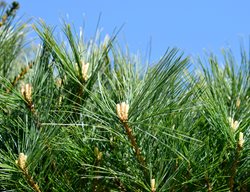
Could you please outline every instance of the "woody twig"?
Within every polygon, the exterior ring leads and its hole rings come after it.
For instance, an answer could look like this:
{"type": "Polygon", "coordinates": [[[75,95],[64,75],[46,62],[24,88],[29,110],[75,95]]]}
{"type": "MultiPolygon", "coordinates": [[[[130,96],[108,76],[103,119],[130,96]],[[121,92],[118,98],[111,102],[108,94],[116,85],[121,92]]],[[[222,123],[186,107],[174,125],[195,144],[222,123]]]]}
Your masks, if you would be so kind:
{"type": "Polygon", "coordinates": [[[27,155],[23,154],[25,153],[20,153],[18,159],[16,160],[16,164],[17,164],[19,168],[22,172],[29,185],[37,192],[41,192],[41,191],[38,185],[34,180],[33,177],[29,174],[28,169],[26,163],[27,159],[27,155]]]}
{"type": "Polygon", "coordinates": [[[32,100],[32,85],[30,84],[24,84],[26,85],[22,85],[21,88],[21,93],[26,102],[27,107],[29,108],[32,114],[33,114],[36,121],[38,127],[40,128],[41,123],[40,123],[37,113],[35,109],[35,107],[32,100]]]}
{"type": "Polygon", "coordinates": [[[243,134],[241,131],[239,134],[239,139],[237,145],[234,161],[231,169],[231,175],[229,179],[229,182],[230,192],[233,192],[234,190],[235,177],[237,172],[238,164],[240,156],[241,151],[243,150],[243,146],[244,142],[243,134]]]}
{"type": "Polygon", "coordinates": [[[24,77],[25,74],[27,74],[28,70],[32,68],[33,64],[33,62],[30,62],[28,66],[22,69],[20,73],[17,75],[11,83],[12,86],[11,88],[6,90],[7,94],[8,93],[10,92],[12,88],[13,87],[16,86],[19,80],[24,77]]]}
{"type": "Polygon", "coordinates": [[[116,105],[117,114],[119,118],[125,129],[128,139],[129,139],[132,146],[135,152],[136,156],[137,159],[140,164],[144,167],[145,167],[145,160],[141,153],[140,148],[139,148],[132,130],[129,126],[128,121],[128,117],[129,105],[124,102],[121,103],[116,105]]]}

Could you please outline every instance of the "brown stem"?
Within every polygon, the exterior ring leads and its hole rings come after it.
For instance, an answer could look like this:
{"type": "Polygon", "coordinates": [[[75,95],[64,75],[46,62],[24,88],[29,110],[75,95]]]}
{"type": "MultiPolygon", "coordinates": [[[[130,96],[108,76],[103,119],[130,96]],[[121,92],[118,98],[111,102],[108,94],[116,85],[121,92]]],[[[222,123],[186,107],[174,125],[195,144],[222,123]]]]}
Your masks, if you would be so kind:
{"type": "MultiPolygon", "coordinates": [[[[99,156],[101,152],[97,151],[97,155],[94,165],[97,166],[96,171],[97,173],[99,170],[99,168],[98,168],[100,165],[101,161],[101,157],[97,157],[99,156]]],[[[95,178],[93,182],[93,190],[91,191],[97,192],[98,190],[98,180],[100,179],[96,178],[95,178]]],[[[97,175],[96,175],[97,177],[99,176],[97,175]]]]}
{"type": "Polygon", "coordinates": [[[229,182],[230,192],[233,192],[234,190],[234,183],[236,182],[234,182],[237,170],[239,160],[241,149],[242,151],[242,147],[237,144],[237,147],[235,157],[231,170],[231,175],[229,179],[229,182]]]}
{"type": "Polygon", "coordinates": [[[137,159],[141,165],[145,167],[145,161],[137,144],[135,137],[133,135],[132,130],[129,126],[127,122],[123,122],[123,124],[125,128],[127,135],[135,151],[135,152],[137,159]]]}
{"type": "Polygon", "coordinates": [[[27,168],[23,169],[21,169],[29,185],[37,192],[41,192],[41,191],[37,183],[33,180],[32,176],[29,175],[28,172],[27,168]]]}
{"type": "Polygon", "coordinates": [[[115,178],[115,183],[119,189],[120,191],[121,192],[126,192],[127,191],[125,187],[121,181],[117,178],[115,178]]]}
{"type": "MultiPolygon", "coordinates": [[[[177,171],[179,167],[178,157],[175,162],[174,171],[174,172],[178,172],[177,171]]],[[[173,185],[170,190],[170,192],[175,192],[175,185],[173,185]]]]}
{"type": "Polygon", "coordinates": [[[27,73],[30,68],[32,68],[33,64],[33,62],[30,62],[26,68],[24,68],[18,76],[15,76],[17,77],[13,80],[12,85],[15,86],[20,79],[27,73]]]}
{"type": "MultiPolygon", "coordinates": [[[[12,84],[12,87],[14,87],[23,76],[27,73],[30,68],[32,68],[33,64],[33,62],[30,62],[28,66],[26,68],[22,69],[23,70],[19,73],[20,74],[16,76],[14,80],[13,80],[11,84],[12,84]]],[[[9,93],[10,91],[10,89],[7,89],[6,92],[9,93]]]]}
{"type": "Polygon", "coordinates": [[[41,126],[41,123],[38,116],[37,111],[35,109],[34,105],[32,101],[27,101],[26,99],[27,103],[27,106],[33,115],[34,118],[37,126],[38,128],[39,130],[41,126]]]}
{"type": "MultiPolygon", "coordinates": [[[[186,180],[190,180],[191,178],[191,166],[190,162],[188,162],[187,169],[187,173],[186,180]]],[[[184,186],[184,191],[190,191],[189,186],[189,185],[187,182],[184,186]]]]}
{"type": "Polygon", "coordinates": [[[132,131],[132,130],[129,126],[127,122],[128,121],[123,121],[122,123],[125,128],[127,136],[128,136],[128,140],[129,139],[132,146],[135,151],[135,154],[138,161],[141,165],[143,168],[143,172],[145,177],[148,178],[149,178],[149,177],[146,167],[145,159],[142,155],[140,150],[137,144],[136,139],[133,134],[132,131]]]}
{"type": "Polygon", "coordinates": [[[212,192],[212,187],[208,177],[208,175],[205,176],[205,181],[207,186],[207,190],[208,192],[212,192]]]}

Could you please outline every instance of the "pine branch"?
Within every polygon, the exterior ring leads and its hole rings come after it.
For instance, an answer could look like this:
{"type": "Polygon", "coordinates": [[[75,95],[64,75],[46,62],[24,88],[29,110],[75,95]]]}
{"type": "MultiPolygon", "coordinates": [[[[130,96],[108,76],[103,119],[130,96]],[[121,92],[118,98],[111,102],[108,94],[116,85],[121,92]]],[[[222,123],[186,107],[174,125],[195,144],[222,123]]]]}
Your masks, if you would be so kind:
{"type": "Polygon", "coordinates": [[[234,159],[231,170],[231,174],[229,180],[229,182],[230,192],[233,192],[234,190],[235,178],[237,171],[239,161],[241,152],[243,149],[243,142],[244,144],[243,134],[241,131],[239,134],[239,142],[238,140],[237,145],[234,159]]]}
{"type": "Polygon", "coordinates": [[[126,192],[127,191],[123,183],[117,178],[115,178],[115,183],[120,191],[121,192],[126,192]]]}
{"type": "Polygon", "coordinates": [[[7,21],[13,18],[14,15],[15,17],[16,12],[19,8],[19,3],[15,1],[13,2],[12,3],[9,9],[7,9],[5,13],[2,17],[0,21],[0,27],[1,27],[7,23],[7,21]]]}
{"type": "Polygon", "coordinates": [[[212,187],[207,174],[205,176],[205,180],[207,188],[207,190],[208,192],[212,192],[212,187]]]}
{"type": "Polygon", "coordinates": [[[41,191],[37,183],[34,181],[32,176],[28,173],[28,169],[26,165],[27,156],[22,153],[20,153],[18,159],[17,161],[16,159],[16,163],[22,172],[26,179],[29,185],[37,192],[41,192],[41,191]]]}
{"type": "MultiPolygon", "coordinates": [[[[96,172],[98,173],[99,168],[98,168],[100,165],[102,158],[102,151],[101,153],[97,147],[95,147],[94,151],[96,158],[94,165],[97,167],[96,172]]],[[[95,192],[99,191],[98,190],[98,180],[100,179],[96,178],[95,178],[93,183],[93,187],[92,191],[95,192]]],[[[98,176],[99,175],[95,176],[98,177],[98,176]]]]}
{"type": "MultiPolygon", "coordinates": [[[[22,71],[18,74],[20,75],[17,75],[11,83],[12,87],[16,86],[16,85],[20,79],[24,77],[24,76],[28,71],[28,70],[32,68],[33,64],[33,62],[30,62],[28,66],[26,68],[22,69],[22,71]]],[[[7,89],[6,92],[9,93],[11,89],[7,89]]]]}
{"type": "Polygon", "coordinates": [[[129,126],[127,122],[122,122],[123,125],[126,131],[126,133],[128,137],[128,138],[130,141],[132,146],[135,151],[136,157],[140,164],[141,164],[144,168],[146,164],[145,163],[144,157],[143,157],[136,141],[136,139],[133,134],[132,130],[129,126]]]}
{"type": "Polygon", "coordinates": [[[36,122],[37,127],[40,129],[41,125],[41,123],[36,109],[35,108],[32,98],[32,88],[31,84],[24,84],[26,85],[22,85],[21,90],[21,94],[22,94],[25,101],[26,101],[26,105],[33,115],[34,118],[36,122]]]}
{"type": "Polygon", "coordinates": [[[132,130],[129,126],[127,121],[128,119],[128,117],[129,105],[124,102],[120,103],[122,104],[117,104],[117,114],[122,124],[125,129],[127,136],[135,152],[136,158],[143,168],[143,170],[145,177],[149,177],[148,176],[146,168],[145,158],[142,156],[141,151],[136,141],[136,139],[134,135],[133,134],[132,130]]]}

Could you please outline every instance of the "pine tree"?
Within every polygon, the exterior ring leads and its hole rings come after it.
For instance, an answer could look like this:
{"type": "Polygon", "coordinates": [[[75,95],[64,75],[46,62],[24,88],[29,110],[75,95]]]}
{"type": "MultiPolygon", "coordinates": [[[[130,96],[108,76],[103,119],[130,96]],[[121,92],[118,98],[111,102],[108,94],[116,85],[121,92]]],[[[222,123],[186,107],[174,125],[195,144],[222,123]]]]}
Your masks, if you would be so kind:
{"type": "Polygon", "coordinates": [[[1,2],[0,44],[0,191],[34,191],[38,192],[57,191],[147,191],[151,192],[178,191],[248,191],[250,187],[250,144],[249,140],[250,114],[250,60],[243,48],[241,52],[241,62],[237,63],[230,51],[224,51],[224,63],[221,67],[215,56],[211,55],[192,63],[189,57],[176,48],[168,49],[158,63],[147,65],[138,56],[134,56],[117,46],[116,35],[106,36],[102,42],[98,33],[93,39],[86,40],[81,31],[80,35],[73,32],[71,25],[66,23],[62,29],[66,39],[57,40],[54,30],[42,21],[32,26],[42,42],[35,50],[25,48],[25,35],[27,31],[27,25],[15,20],[15,13],[18,8],[18,3],[14,2],[8,7],[1,2]],[[22,54],[31,55],[36,55],[26,60],[22,59],[22,54]]]}

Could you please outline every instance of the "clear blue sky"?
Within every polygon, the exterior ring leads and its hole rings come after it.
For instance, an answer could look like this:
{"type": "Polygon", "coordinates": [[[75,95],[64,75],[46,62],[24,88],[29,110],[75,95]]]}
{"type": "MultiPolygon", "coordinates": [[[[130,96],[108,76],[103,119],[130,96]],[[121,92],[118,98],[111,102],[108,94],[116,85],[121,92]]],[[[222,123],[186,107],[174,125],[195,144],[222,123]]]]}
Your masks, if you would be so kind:
{"type": "Polygon", "coordinates": [[[56,25],[60,25],[60,18],[65,17],[69,14],[69,21],[73,21],[77,30],[84,23],[85,33],[89,36],[93,35],[95,31],[99,15],[101,14],[101,21],[99,26],[103,29],[103,34],[107,33],[111,34],[115,28],[125,25],[117,38],[123,43],[126,42],[133,53],[140,49],[144,54],[149,44],[151,37],[152,41],[152,60],[158,60],[169,46],[177,46],[189,54],[196,56],[203,53],[204,49],[218,54],[223,47],[231,47],[234,52],[238,51],[240,39],[243,38],[247,43],[250,32],[250,0],[182,0],[129,0],[124,1],[114,0],[28,0],[19,0],[21,7],[19,14],[28,17],[32,16],[42,18],[49,24],[56,25]]]}

